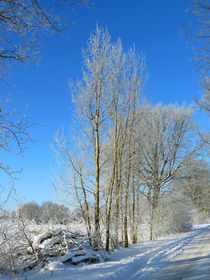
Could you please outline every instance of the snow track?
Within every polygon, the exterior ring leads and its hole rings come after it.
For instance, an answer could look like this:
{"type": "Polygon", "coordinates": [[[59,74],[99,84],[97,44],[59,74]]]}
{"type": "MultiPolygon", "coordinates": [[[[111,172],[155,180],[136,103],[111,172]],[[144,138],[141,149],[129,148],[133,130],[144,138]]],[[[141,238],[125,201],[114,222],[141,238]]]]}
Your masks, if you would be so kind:
{"type": "Polygon", "coordinates": [[[154,279],[160,279],[164,280],[171,279],[210,279],[210,226],[205,226],[200,228],[196,228],[191,232],[184,237],[180,237],[175,241],[170,244],[166,249],[161,250],[151,258],[148,260],[147,265],[136,274],[129,278],[133,280],[142,279],[146,279],[150,280],[154,279]]]}

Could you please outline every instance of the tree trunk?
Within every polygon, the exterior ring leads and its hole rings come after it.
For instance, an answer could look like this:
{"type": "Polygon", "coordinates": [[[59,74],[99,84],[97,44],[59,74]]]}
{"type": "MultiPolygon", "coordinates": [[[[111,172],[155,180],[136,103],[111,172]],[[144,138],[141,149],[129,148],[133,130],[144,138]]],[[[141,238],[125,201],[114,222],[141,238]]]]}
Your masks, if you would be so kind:
{"type": "Polygon", "coordinates": [[[109,246],[110,242],[109,244],[110,238],[110,222],[112,206],[113,190],[115,179],[115,165],[114,163],[114,168],[113,172],[112,179],[109,191],[109,200],[108,211],[106,217],[106,251],[109,251],[109,246]]]}
{"type": "Polygon", "coordinates": [[[133,181],[132,188],[132,221],[131,236],[131,240],[134,245],[137,241],[136,225],[136,201],[135,194],[136,196],[135,190],[135,186],[133,181]]]}
{"type": "Polygon", "coordinates": [[[95,181],[96,185],[95,194],[95,234],[94,247],[97,248],[98,248],[101,240],[100,233],[100,207],[99,203],[100,199],[100,168],[99,163],[100,155],[99,136],[99,110],[96,110],[95,125],[95,181]]]}
{"type": "MultiPolygon", "coordinates": [[[[130,154],[130,147],[128,147],[129,150],[128,155],[128,162],[127,177],[125,189],[125,193],[124,206],[124,241],[125,247],[128,247],[128,215],[128,198],[129,194],[130,180],[131,165],[130,154]]],[[[129,145],[130,146],[130,142],[129,145]]]]}
{"type": "Polygon", "coordinates": [[[115,204],[115,246],[118,247],[119,241],[119,210],[120,194],[120,190],[118,174],[118,169],[117,167],[116,180],[116,190],[115,199],[116,197],[115,204]]]}
{"type": "Polygon", "coordinates": [[[150,221],[150,232],[149,239],[151,242],[154,238],[153,233],[154,219],[154,209],[152,204],[151,206],[150,221]]]}

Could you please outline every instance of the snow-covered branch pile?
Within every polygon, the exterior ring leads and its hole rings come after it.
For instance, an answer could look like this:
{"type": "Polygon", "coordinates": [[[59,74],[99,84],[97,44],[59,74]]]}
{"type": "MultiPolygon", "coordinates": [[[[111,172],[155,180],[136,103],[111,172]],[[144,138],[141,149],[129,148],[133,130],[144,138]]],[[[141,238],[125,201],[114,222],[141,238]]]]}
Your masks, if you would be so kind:
{"type": "Polygon", "coordinates": [[[1,219],[0,246],[0,273],[19,272],[32,269],[36,266],[44,267],[52,261],[57,261],[64,264],[71,264],[75,265],[82,262],[91,263],[100,261],[100,256],[94,252],[90,245],[87,237],[82,233],[70,231],[68,227],[64,228],[55,228],[45,227],[41,228],[36,226],[32,227],[24,224],[19,221],[10,219],[10,218],[1,219]]]}

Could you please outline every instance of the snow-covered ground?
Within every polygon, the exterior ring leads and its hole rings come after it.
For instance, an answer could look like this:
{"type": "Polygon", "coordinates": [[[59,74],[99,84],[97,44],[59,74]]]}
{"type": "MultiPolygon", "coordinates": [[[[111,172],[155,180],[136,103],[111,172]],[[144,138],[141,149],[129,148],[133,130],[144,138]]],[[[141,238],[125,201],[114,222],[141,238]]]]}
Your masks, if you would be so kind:
{"type": "Polygon", "coordinates": [[[202,279],[210,279],[210,225],[204,225],[200,226],[195,226],[191,232],[171,236],[166,239],[159,240],[151,242],[142,242],[142,244],[130,246],[128,249],[123,248],[113,253],[107,254],[107,260],[96,264],[81,264],[77,266],[61,264],[57,261],[50,262],[48,266],[42,270],[36,269],[26,274],[17,276],[9,277],[1,276],[0,280],[12,280],[16,279],[45,280],[49,279],[56,280],[108,280],[115,279],[124,280],[161,279],[165,280],[176,279],[202,279]]]}

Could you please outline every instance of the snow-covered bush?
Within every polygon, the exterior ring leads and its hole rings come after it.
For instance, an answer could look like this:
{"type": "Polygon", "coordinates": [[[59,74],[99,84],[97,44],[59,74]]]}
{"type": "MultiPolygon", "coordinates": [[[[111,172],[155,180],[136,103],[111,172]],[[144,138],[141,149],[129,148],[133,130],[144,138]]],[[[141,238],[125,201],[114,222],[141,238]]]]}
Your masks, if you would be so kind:
{"type": "Polygon", "coordinates": [[[160,204],[157,209],[157,211],[155,217],[155,223],[154,230],[155,236],[164,236],[173,233],[183,232],[188,231],[191,227],[193,223],[192,215],[193,207],[192,202],[187,199],[180,194],[174,193],[176,194],[165,195],[160,202],[160,204]]]}
{"type": "Polygon", "coordinates": [[[23,267],[29,265],[28,261],[32,264],[35,260],[37,258],[28,253],[28,247],[30,247],[30,238],[29,240],[23,225],[18,221],[8,215],[3,215],[5,216],[1,216],[0,235],[0,271],[6,272],[16,271],[23,267]]]}
{"type": "MultiPolygon", "coordinates": [[[[190,229],[193,223],[193,205],[191,201],[185,197],[179,192],[174,192],[162,195],[158,207],[157,207],[154,215],[153,228],[154,238],[157,238],[161,236],[165,236],[173,233],[184,232],[190,229]]],[[[149,239],[150,233],[149,235],[150,225],[149,205],[146,199],[141,199],[141,206],[140,213],[142,213],[141,218],[141,223],[139,226],[139,230],[138,234],[139,236],[139,240],[144,240],[149,239]]]]}

